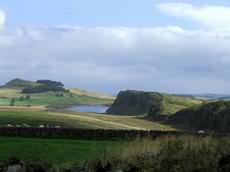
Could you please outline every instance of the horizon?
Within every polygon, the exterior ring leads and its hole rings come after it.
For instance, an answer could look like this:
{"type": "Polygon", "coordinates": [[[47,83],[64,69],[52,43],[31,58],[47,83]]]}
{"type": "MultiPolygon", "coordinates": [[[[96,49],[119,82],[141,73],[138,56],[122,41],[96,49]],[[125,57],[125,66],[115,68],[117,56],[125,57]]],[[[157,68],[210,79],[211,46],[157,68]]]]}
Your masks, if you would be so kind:
{"type": "Polygon", "coordinates": [[[147,0],[143,2],[114,0],[109,2],[102,0],[93,2],[89,1],[71,0],[67,2],[63,0],[56,1],[52,0],[48,2],[44,0],[37,2],[32,2],[28,0],[23,0],[19,2],[10,2],[6,0],[1,0],[0,5],[0,85],[14,78],[20,78],[28,80],[48,79],[62,81],[68,87],[73,87],[115,94],[122,90],[128,89],[133,90],[156,91],[177,94],[200,94],[204,93],[223,94],[230,94],[229,89],[230,80],[228,76],[230,64],[230,27],[228,23],[230,16],[230,2],[226,0],[182,1],[171,1],[147,0]]]}
{"type": "MultiPolygon", "coordinates": [[[[66,88],[65,83],[59,80],[56,82],[60,82],[64,85],[64,88],[70,89],[74,89],[74,88],[87,91],[103,93],[113,96],[117,96],[120,91],[128,91],[126,90],[133,91],[137,91],[152,92],[167,93],[165,94],[179,95],[183,96],[184,95],[213,95],[226,96],[230,96],[230,94],[222,93],[213,93],[209,92],[211,93],[206,92],[200,93],[185,93],[173,92],[175,93],[171,92],[163,92],[155,90],[144,90],[132,89],[128,89],[130,88],[120,90],[117,92],[105,92],[96,90],[92,90],[83,88],[76,87],[76,86],[71,87],[67,87],[66,88]]],[[[27,80],[23,78],[12,78],[14,79],[9,79],[7,82],[0,84],[0,87],[3,86],[9,82],[17,79],[22,80],[36,82],[39,80],[51,80],[47,78],[44,79],[44,78],[32,80],[27,80]]],[[[54,81],[53,79],[52,81],[54,81]]]]}

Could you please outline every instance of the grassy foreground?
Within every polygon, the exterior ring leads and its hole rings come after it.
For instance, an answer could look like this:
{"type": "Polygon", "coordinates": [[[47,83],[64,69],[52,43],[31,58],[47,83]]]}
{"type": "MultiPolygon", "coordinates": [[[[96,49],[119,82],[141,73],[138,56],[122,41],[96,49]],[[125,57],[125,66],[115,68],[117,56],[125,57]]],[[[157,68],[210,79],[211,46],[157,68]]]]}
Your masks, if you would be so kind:
{"type": "Polygon", "coordinates": [[[160,137],[154,140],[148,139],[138,140],[129,144],[128,148],[120,155],[111,156],[105,160],[101,159],[91,164],[90,168],[94,171],[113,171],[118,169],[125,172],[230,172],[230,137],[223,137],[183,136],[178,137],[174,136],[169,137],[160,137]]]}
{"type": "Polygon", "coordinates": [[[122,152],[128,143],[124,141],[120,141],[88,140],[73,140],[67,139],[69,140],[59,139],[46,139],[24,138],[14,138],[0,137],[0,160],[1,162],[13,156],[22,159],[27,163],[34,163],[38,161],[41,162],[47,162],[59,167],[69,167],[77,162],[82,163],[88,160],[92,160],[93,159],[102,157],[104,151],[106,154],[122,152]]]}
{"type": "Polygon", "coordinates": [[[57,171],[63,171],[63,168],[73,171],[77,169],[86,172],[111,172],[119,170],[125,172],[207,172],[229,172],[230,168],[230,137],[179,136],[164,136],[153,140],[148,138],[142,140],[138,139],[135,141],[122,141],[116,140],[112,141],[98,140],[74,140],[52,139],[8,138],[0,137],[0,161],[3,162],[8,158],[14,156],[24,160],[28,164],[38,163],[40,164],[49,163],[58,169],[57,171]]]}

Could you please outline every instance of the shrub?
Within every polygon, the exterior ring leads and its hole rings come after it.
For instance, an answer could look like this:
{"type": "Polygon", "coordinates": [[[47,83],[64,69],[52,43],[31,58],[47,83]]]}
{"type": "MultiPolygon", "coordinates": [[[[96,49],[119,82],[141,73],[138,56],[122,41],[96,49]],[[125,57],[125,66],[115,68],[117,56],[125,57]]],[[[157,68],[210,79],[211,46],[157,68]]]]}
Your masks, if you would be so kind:
{"type": "MultiPolygon", "coordinates": [[[[150,139],[138,140],[130,144],[130,145],[124,153],[114,159],[114,157],[110,158],[105,162],[115,169],[120,169],[126,172],[130,171],[135,172],[135,171],[142,172],[156,171],[165,172],[182,172],[186,171],[191,172],[195,171],[198,172],[207,172],[230,171],[230,138],[200,137],[184,136],[180,137],[163,137],[153,140],[150,139]]],[[[97,164],[103,167],[103,161],[97,164]]]]}

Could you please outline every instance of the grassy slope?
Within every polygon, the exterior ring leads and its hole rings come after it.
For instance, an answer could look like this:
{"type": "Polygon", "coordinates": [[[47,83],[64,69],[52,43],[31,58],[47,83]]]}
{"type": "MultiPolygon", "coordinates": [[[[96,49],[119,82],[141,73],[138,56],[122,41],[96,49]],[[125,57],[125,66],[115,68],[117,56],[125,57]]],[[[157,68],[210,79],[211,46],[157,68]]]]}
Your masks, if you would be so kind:
{"type": "Polygon", "coordinates": [[[188,108],[193,106],[201,104],[202,102],[201,100],[177,96],[166,94],[162,94],[163,98],[162,105],[162,114],[169,115],[171,115],[182,109],[188,108]]]}
{"type": "Polygon", "coordinates": [[[83,140],[79,140],[49,139],[45,139],[23,138],[10,138],[0,137],[0,161],[4,161],[10,157],[15,156],[21,159],[25,160],[25,162],[33,163],[38,161],[49,162],[59,167],[70,166],[77,162],[83,162],[94,158],[98,158],[102,156],[105,151],[109,154],[112,152],[115,153],[121,152],[127,146],[127,142],[123,141],[111,141],[83,140]]]}
{"type": "Polygon", "coordinates": [[[4,109],[0,109],[0,126],[5,126],[8,124],[13,124],[13,125],[26,123],[31,126],[46,125],[54,126],[58,125],[62,127],[73,128],[92,128],[115,129],[136,129],[143,130],[147,129],[164,130],[174,130],[174,129],[166,125],[161,124],[157,122],[153,122],[143,119],[133,117],[125,116],[111,116],[92,113],[76,113],[68,112],[70,113],[65,112],[61,113],[62,112],[52,112],[44,111],[38,108],[32,108],[30,111],[30,108],[16,108],[12,109],[6,108],[2,108],[4,109]]]}
{"type": "Polygon", "coordinates": [[[74,89],[69,89],[71,93],[75,94],[76,95],[83,96],[94,97],[104,99],[109,99],[114,100],[115,98],[115,97],[108,94],[97,92],[84,90],[76,88],[72,88],[74,89]]]}
{"type": "Polygon", "coordinates": [[[25,96],[25,94],[22,94],[20,89],[16,88],[0,88],[0,105],[9,105],[12,98],[16,99],[15,105],[23,106],[30,105],[45,105],[43,106],[51,105],[49,106],[56,105],[62,105],[81,104],[90,104],[88,105],[95,104],[110,104],[114,101],[112,99],[108,99],[93,97],[91,97],[83,95],[77,95],[70,93],[61,93],[64,95],[61,97],[57,96],[58,92],[49,92],[43,93],[31,94],[31,99],[29,100],[18,101],[20,96],[25,96]]]}

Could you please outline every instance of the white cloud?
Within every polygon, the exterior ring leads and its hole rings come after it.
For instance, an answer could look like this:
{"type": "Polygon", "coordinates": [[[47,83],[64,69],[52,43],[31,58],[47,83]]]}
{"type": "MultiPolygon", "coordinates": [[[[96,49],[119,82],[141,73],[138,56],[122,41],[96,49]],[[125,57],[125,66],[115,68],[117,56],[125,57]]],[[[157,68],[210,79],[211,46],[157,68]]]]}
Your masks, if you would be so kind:
{"type": "Polygon", "coordinates": [[[214,28],[230,28],[230,7],[222,6],[207,5],[203,6],[195,6],[190,4],[184,3],[161,3],[163,4],[158,4],[157,7],[162,11],[170,15],[178,17],[183,17],[183,18],[192,20],[198,22],[203,25],[207,27],[214,28]]]}
{"type": "Polygon", "coordinates": [[[114,27],[110,28],[94,27],[90,28],[80,27],[67,27],[44,29],[15,28],[11,30],[7,29],[3,32],[0,32],[0,81],[3,82],[15,77],[21,77],[27,79],[42,79],[46,78],[60,80],[66,83],[70,86],[75,86],[84,88],[111,91],[116,91],[127,88],[134,89],[156,90],[172,92],[228,92],[230,81],[229,77],[230,69],[230,49],[230,33],[226,32],[224,33],[217,31],[191,31],[175,26],[170,27],[136,28],[114,27]],[[208,81],[210,87],[207,87],[207,82],[199,82],[201,81],[208,81]]]}
{"type": "MultiPolygon", "coordinates": [[[[165,3],[158,5],[158,8],[170,15],[180,17],[199,22],[206,27],[199,30],[187,30],[177,26],[142,28],[120,27],[77,27],[67,26],[52,28],[6,28],[0,32],[0,81],[5,82],[12,78],[19,77],[27,79],[56,79],[64,82],[69,86],[74,86],[91,89],[114,92],[123,89],[140,89],[173,92],[229,92],[230,78],[229,79],[230,67],[230,8],[226,7],[212,6],[208,6],[196,7],[190,4],[178,3],[165,3]]],[[[0,26],[5,24],[5,16],[4,12],[0,10],[0,26]]]]}
{"type": "Polygon", "coordinates": [[[3,27],[5,24],[6,19],[4,11],[0,9],[0,27],[3,27]]]}

